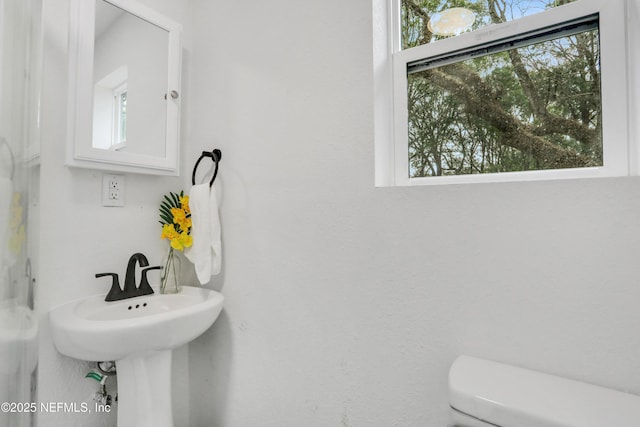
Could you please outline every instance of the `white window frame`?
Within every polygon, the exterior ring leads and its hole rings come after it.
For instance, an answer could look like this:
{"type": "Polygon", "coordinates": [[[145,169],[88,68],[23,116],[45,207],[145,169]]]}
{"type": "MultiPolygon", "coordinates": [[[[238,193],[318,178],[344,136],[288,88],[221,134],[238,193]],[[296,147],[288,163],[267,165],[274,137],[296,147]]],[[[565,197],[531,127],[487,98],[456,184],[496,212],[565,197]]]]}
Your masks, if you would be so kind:
{"type": "Polygon", "coordinates": [[[121,131],[122,129],[122,94],[127,92],[127,80],[125,82],[113,89],[113,114],[112,145],[112,149],[120,149],[126,146],[126,126],[125,129],[125,133],[124,138],[121,131]]]}
{"type": "Polygon", "coordinates": [[[637,152],[629,143],[629,112],[626,13],[626,0],[581,0],[540,13],[504,23],[488,26],[475,31],[420,46],[402,50],[400,36],[400,0],[373,0],[374,32],[374,112],[375,130],[376,186],[400,186],[543,180],[638,175],[638,167],[637,152]],[[408,120],[407,101],[407,63],[479,45],[584,17],[599,14],[599,27],[601,63],[603,166],[599,167],[429,177],[409,178],[408,120]]]}

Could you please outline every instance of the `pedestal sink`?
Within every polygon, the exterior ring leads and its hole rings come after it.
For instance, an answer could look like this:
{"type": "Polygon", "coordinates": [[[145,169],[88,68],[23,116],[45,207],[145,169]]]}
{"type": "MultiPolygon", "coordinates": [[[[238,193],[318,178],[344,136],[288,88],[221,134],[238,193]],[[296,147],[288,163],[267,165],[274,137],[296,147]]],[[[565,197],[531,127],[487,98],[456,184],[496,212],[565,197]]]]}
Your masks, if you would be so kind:
{"type": "Polygon", "coordinates": [[[53,309],[50,313],[53,340],[60,353],[77,359],[89,361],[115,361],[118,375],[118,427],[172,427],[171,382],[171,362],[172,350],[198,337],[212,325],[221,311],[224,299],[220,293],[202,288],[184,286],[179,294],[156,294],[105,303],[103,294],[70,302],[53,309]]]}

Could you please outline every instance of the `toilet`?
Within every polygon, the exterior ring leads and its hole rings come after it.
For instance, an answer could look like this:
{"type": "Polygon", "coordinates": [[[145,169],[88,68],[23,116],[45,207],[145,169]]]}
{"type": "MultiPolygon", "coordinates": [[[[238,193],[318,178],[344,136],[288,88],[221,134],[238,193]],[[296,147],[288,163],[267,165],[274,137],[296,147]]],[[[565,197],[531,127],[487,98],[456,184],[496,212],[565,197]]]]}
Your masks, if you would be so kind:
{"type": "Polygon", "coordinates": [[[513,366],[468,356],[459,356],[450,368],[449,377],[450,427],[636,427],[640,426],[640,396],[630,394],[513,366]]]}

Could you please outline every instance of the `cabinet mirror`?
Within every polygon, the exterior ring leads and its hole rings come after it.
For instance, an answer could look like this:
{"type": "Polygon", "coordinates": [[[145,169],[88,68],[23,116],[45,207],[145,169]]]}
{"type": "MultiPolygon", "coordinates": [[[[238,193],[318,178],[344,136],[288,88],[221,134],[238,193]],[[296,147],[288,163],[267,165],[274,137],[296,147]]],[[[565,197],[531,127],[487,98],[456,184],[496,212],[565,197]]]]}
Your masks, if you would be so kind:
{"type": "Polygon", "coordinates": [[[67,162],[69,166],[139,173],[177,175],[179,163],[179,133],[181,26],[143,4],[132,0],[70,0],[69,66],[69,113],[67,162]]]}

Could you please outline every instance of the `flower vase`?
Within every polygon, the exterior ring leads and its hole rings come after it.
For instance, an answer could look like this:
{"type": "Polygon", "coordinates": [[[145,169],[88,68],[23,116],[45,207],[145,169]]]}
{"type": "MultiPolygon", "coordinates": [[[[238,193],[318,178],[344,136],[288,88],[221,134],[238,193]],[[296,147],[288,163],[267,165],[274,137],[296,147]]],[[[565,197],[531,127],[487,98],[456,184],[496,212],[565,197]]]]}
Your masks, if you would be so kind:
{"type": "Polygon", "coordinates": [[[179,293],[181,289],[179,282],[180,276],[181,261],[179,256],[178,256],[175,251],[171,246],[163,263],[163,268],[161,276],[160,290],[160,294],[172,294],[179,293]]]}

